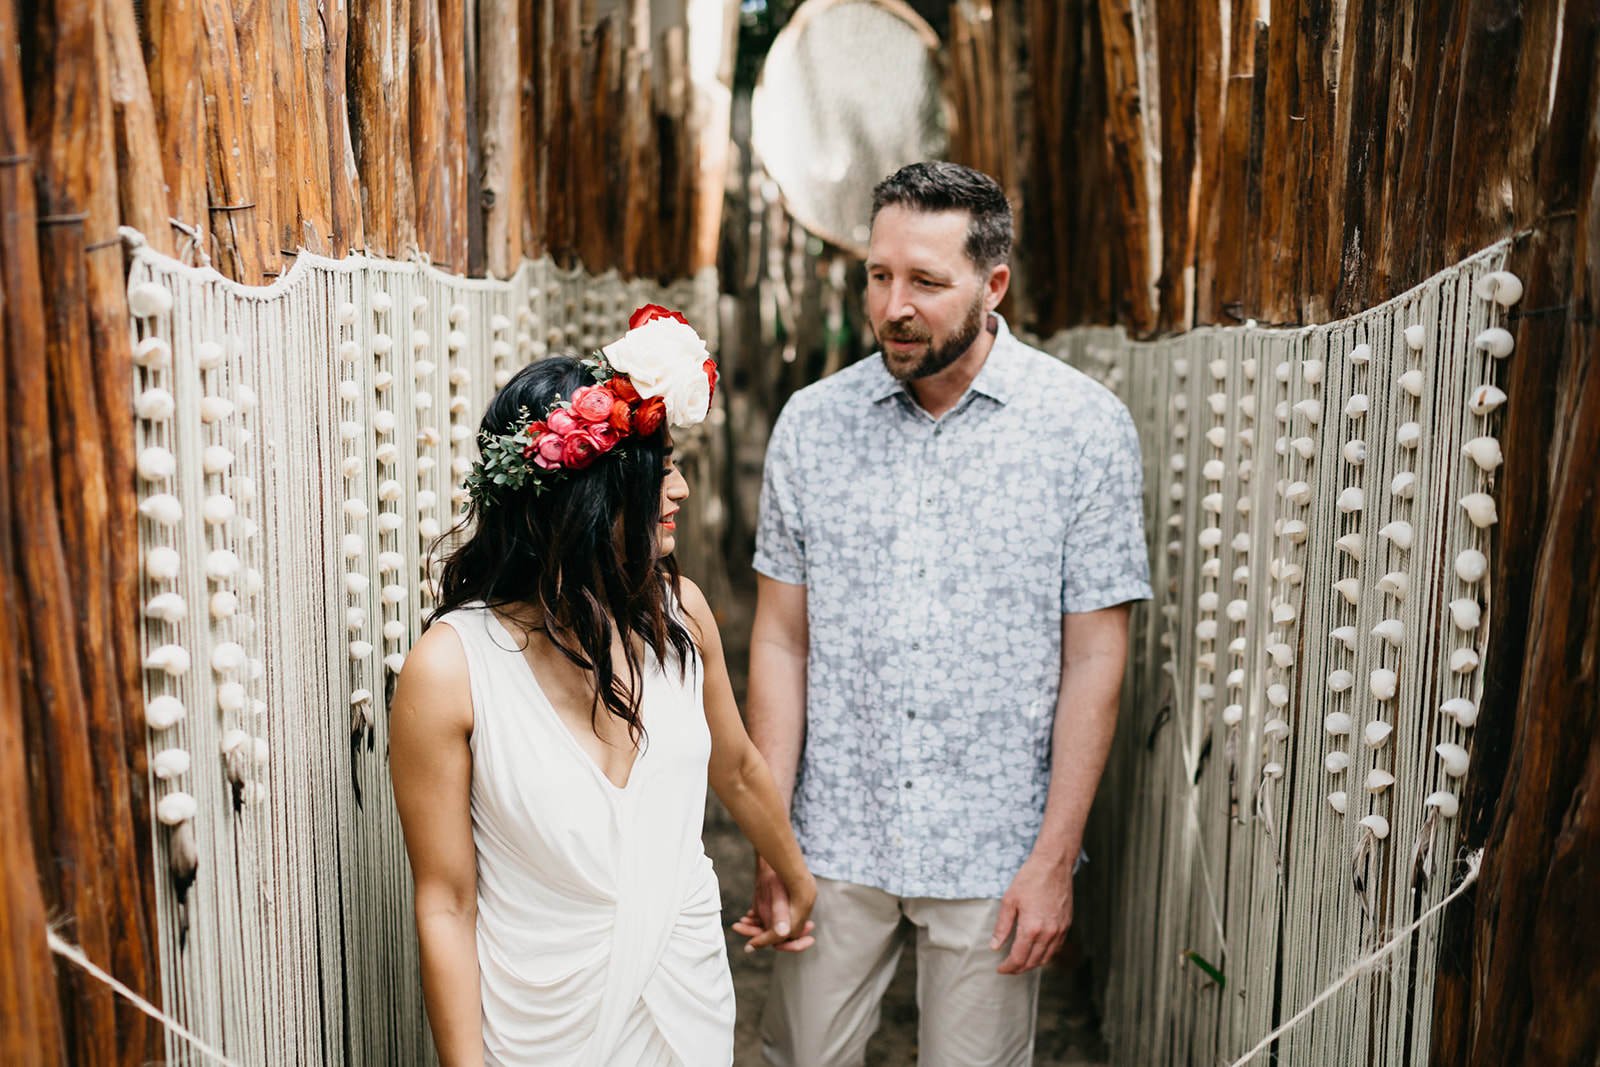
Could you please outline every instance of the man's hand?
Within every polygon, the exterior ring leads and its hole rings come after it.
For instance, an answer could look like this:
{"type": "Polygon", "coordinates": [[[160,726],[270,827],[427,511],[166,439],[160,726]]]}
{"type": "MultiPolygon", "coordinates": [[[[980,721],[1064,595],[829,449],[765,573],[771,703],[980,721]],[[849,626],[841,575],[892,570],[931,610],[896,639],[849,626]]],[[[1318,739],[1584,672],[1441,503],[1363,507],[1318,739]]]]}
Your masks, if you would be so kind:
{"type": "Polygon", "coordinates": [[[1072,862],[1046,862],[1030,857],[1018,872],[1002,898],[1001,908],[990,945],[991,950],[998,951],[1015,929],[1015,939],[1010,953],[996,970],[1003,974],[1021,974],[1049,962],[1059,950],[1071,925],[1073,909],[1072,862]]]}
{"type": "Polygon", "coordinates": [[[769,945],[779,951],[799,952],[816,942],[811,935],[815,924],[807,918],[802,930],[791,938],[791,906],[788,890],[774,869],[764,860],[757,857],[753,906],[731,927],[735,932],[751,939],[746,946],[746,953],[769,945]]]}

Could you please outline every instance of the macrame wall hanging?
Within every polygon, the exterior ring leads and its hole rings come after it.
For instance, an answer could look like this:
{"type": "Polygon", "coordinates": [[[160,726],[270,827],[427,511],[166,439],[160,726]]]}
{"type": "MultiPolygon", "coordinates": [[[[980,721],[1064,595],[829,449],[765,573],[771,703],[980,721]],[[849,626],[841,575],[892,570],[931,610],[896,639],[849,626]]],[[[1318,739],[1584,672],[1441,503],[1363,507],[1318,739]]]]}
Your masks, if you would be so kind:
{"type": "MultiPolygon", "coordinates": [[[[155,801],[163,1005],[169,1015],[240,1064],[418,1064],[433,1062],[420,996],[409,872],[388,782],[386,709],[399,670],[432,605],[438,562],[429,552],[465,509],[462,482],[474,458],[477,423],[492,392],[520,366],[562,345],[590,350],[623,334],[631,310],[650,301],[682,309],[714,348],[715,277],[663,287],[527,261],[509,282],[468,280],[414,264],[359,258],[334,261],[306,254],[272,287],[248,288],[155,254],[129,232],[134,249],[128,289],[137,366],[130,394],[137,425],[149,751],[155,801]]],[[[205,1062],[189,1044],[169,1035],[171,1063],[205,1062]]],[[[677,444],[693,480],[698,429],[677,444]]]]}
{"type": "Polygon", "coordinates": [[[1107,1027],[1115,1064],[1232,1063],[1329,987],[1338,987],[1308,1019],[1276,1040],[1277,1063],[1408,1065],[1428,1060],[1438,922],[1392,946],[1387,943],[1442,899],[1462,873],[1455,824],[1483,683],[1495,506],[1499,363],[1514,347],[1503,322],[1522,285],[1502,269],[1507,245],[1490,248],[1390,302],[1345,321],[1297,330],[1205,329],[1155,343],[1133,343],[1111,329],[1070,330],[1048,346],[1118,392],[1141,430],[1155,603],[1136,614],[1123,720],[1093,822],[1096,893],[1109,909],[1107,1027]],[[1384,964],[1348,977],[1353,962],[1385,947],[1384,964]]]}

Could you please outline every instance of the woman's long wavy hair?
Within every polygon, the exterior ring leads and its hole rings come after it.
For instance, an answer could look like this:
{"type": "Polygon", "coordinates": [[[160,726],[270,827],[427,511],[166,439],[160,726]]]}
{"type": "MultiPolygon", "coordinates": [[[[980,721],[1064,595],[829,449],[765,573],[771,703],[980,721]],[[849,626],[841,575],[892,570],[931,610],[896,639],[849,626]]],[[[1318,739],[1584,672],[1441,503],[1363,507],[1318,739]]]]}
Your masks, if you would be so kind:
{"type": "MultiPolygon", "coordinates": [[[[695,645],[674,606],[680,590],[676,560],[658,555],[665,456],[664,430],[646,437],[629,437],[587,469],[568,473],[538,496],[531,485],[502,495],[496,504],[474,507],[467,518],[473,532],[444,561],[439,599],[428,624],[466,603],[480,601],[544,632],[565,658],[591,675],[595,687],[590,721],[603,709],[625,722],[635,745],[645,736],[639,709],[643,692],[641,646],[649,649],[661,665],[674,664],[682,677],[694,658],[695,645]],[[612,655],[615,638],[620,638],[626,672],[619,675],[612,655]]],[[[480,425],[484,434],[505,435],[530,418],[544,419],[556,402],[594,380],[577,358],[561,354],[524,367],[492,399],[480,425]]]]}

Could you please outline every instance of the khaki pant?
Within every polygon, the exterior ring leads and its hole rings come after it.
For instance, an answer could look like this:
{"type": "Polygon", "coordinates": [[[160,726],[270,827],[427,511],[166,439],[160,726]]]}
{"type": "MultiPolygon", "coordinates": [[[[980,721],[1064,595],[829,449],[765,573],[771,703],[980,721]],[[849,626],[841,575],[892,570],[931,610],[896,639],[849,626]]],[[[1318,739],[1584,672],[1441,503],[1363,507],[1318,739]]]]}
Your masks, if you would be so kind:
{"type": "Polygon", "coordinates": [[[870,887],[820,877],[814,911],[816,944],[801,953],[778,953],[762,1026],[765,1060],[780,1067],[861,1067],[867,1042],[879,1023],[881,997],[891,982],[906,938],[897,932],[902,915],[915,926],[919,1020],[918,1067],[1027,1067],[1032,1061],[1040,969],[1021,975],[999,975],[995,969],[1009,952],[1009,942],[998,952],[988,948],[1000,907],[999,899],[948,900],[897,897],[870,887]]]}

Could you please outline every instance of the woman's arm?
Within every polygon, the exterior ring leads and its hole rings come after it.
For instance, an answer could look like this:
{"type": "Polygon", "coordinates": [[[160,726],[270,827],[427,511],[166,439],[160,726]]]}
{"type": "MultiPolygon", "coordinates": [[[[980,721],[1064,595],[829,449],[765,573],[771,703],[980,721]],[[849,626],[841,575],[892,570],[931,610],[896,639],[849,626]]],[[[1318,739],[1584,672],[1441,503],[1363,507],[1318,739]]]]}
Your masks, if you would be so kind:
{"type": "Polygon", "coordinates": [[[390,764],[393,789],[413,873],[424,1001],[442,1067],[481,1067],[483,1061],[480,982],[476,944],[476,864],[470,812],[471,755],[469,745],[473,716],[466,658],[458,634],[448,625],[434,625],[417,643],[407,657],[390,709],[390,764]]]}
{"type": "Polygon", "coordinates": [[[798,951],[812,943],[809,915],[816,896],[816,884],[804,862],[790,824],[788,808],[763,757],[747,735],[734,698],[715,619],[702,593],[692,582],[683,581],[683,604],[697,634],[704,670],[704,701],[712,738],[712,753],[708,769],[709,783],[761,857],[775,869],[788,892],[791,922],[755,935],[747,945],[747,951],[786,941],[785,947],[798,951]]]}

